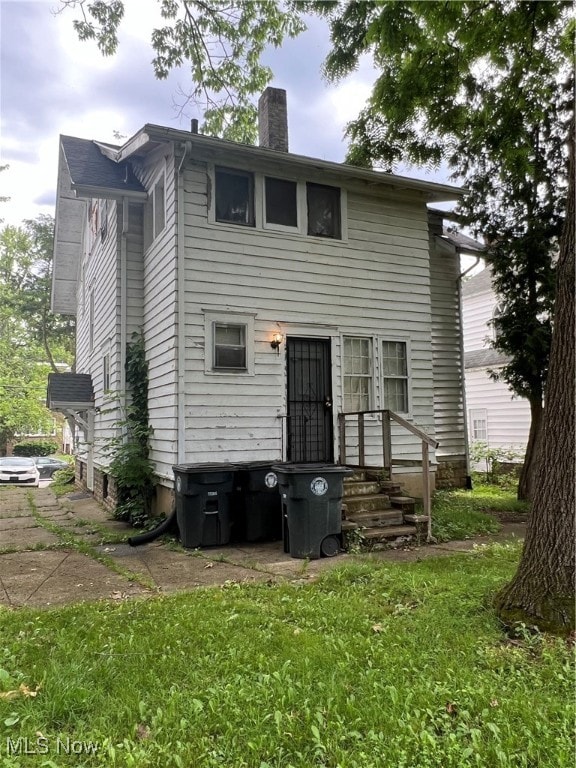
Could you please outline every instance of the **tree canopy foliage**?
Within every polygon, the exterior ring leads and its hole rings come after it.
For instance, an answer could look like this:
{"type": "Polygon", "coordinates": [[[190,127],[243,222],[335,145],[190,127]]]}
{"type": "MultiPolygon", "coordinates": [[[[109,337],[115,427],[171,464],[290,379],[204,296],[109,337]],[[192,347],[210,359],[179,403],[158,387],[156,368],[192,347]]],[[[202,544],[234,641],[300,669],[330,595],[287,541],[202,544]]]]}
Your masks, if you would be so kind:
{"type": "Polygon", "coordinates": [[[487,240],[486,255],[499,301],[494,347],[508,355],[507,365],[492,374],[531,403],[532,426],[519,495],[528,498],[540,427],[549,356],[555,279],[554,270],[566,199],[566,134],[572,108],[573,60],[571,3],[516,0],[475,0],[471,2],[418,2],[315,3],[315,8],[330,19],[333,48],[324,65],[329,78],[338,79],[354,69],[363,55],[372,55],[378,74],[369,103],[347,129],[352,142],[348,156],[349,163],[393,169],[399,162],[433,165],[446,162],[453,174],[469,191],[459,206],[461,221],[487,240]]]}
{"type": "Polygon", "coordinates": [[[47,430],[53,424],[53,416],[45,405],[47,375],[50,370],[58,371],[71,364],[74,356],[74,326],[69,318],[64,319],[51,314],[50,307],[53,229],[53,217],[42,215],[34,220],[29,220],[19,227],[5,225],[0,232],[0,449],[16,434],[27,434],[47,430]]]}
{"type": "MultiPolygon", "coordinates": [[[[290,4],[273,0],[253,0],[249,2],[234,0],[157,0],[163,23],[151,30],[151,44],[154,51],[153,66],[157,79],[165,79],[172,70],[185,64],[190,67],[190,84],[184,99],[201,104],[204,116],[203,131],[208,134],[247,143],[254,143],[257,133],[254,96],[260,94],[272,78],[272,71],[261,63],[261,55],[267,46],[279,47],[286,37],[293,37],[305,28],[300,14],[290,4]]],[[[81,40],[94,40],[103,55],[110,56],[117,51],[119,30],[124,17],[125,7],[123,0],[61,0],[61,7],[80,10],[81,17],[72,22],[81,40]]]]}

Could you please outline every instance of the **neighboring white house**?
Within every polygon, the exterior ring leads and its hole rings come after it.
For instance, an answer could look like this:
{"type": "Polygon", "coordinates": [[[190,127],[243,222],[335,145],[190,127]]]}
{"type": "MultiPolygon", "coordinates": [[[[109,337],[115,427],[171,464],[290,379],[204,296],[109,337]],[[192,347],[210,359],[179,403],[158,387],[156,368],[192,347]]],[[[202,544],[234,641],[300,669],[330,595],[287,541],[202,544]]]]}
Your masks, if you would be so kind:
{"type": "MultiPolygon", "coordinates": [[[[268,88],[260,101],[260,147],[250,146],[148,124],[120,147],[63,135],[60,148],[53,287],[53,311],[77,315],[77,369],[80,387],[67,403],[66,389],[48,397],[53,408],[78,415],[87,435],[79,460],[87,486],[99,493],[107,465],[100,446],[115,430],[122,411],[106,403],[105,390],[124,395],[126,347],[134,330],[143,332],[149,369],[149,410],[152,429],[151,456],[159,478],[159,507],[168,507],[175,463],[254,461],[336,462],[342,454],[338,416],[345,412],[390,409],[440,442],[431,457],[439,482],[445,467],[457,484],[466,476],[461,345],[458,250],[442,238],[441,217],[428,211],[427,203],[456,200],[462,192],[456,188],[289,154],[285,92],[268,88]]],[[[392,431],[393,456],[405,465],[397,470],[409,485],[421,454],[420,439],[396,425],[392,431]]],[[[382,424],[380,415],[365,416],[366,464],[382,467],[382,424]]],[[[345,459],[358,463],[358,438],[350,418],[345,459]]]]}
{"type": "Polygon", "coordinates": [[[519,454],[523,452],[527,443],[530,424],[530,408],[527,400],[513,395],[506,383],[493,380],[489,374],[490,369],[497,371],[504,363],[506,359],[502,354],[491,348],[489,343],[494,337],[494,329],[490,324],[498,310],[498,300],[492,288],[490,268],[484,268],[481,272],[465,280],[462,288],[467,418],[470,442],[479,441],[486,443],[490,448],[518,449],[519,454]]]}

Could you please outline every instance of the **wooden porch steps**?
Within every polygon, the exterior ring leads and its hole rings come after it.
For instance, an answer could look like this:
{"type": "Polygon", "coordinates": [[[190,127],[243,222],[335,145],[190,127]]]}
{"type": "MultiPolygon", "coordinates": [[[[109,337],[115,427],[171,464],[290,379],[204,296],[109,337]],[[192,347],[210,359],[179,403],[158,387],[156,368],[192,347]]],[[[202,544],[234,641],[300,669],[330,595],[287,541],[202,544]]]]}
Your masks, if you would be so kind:
{"type": "Polygon", "coordinates": [[[423,523],[428,519],[414,514],[415,500],[402,494],[401,486],[396,482],[382,478],[382,472],[360,468],[355,471],[353,475],[344,479],[342,532],[345,549],[353,544],[362,548],[372,548],[378,544],[389,545],[399,540],[408,539],[419,541],[423,523]]]}

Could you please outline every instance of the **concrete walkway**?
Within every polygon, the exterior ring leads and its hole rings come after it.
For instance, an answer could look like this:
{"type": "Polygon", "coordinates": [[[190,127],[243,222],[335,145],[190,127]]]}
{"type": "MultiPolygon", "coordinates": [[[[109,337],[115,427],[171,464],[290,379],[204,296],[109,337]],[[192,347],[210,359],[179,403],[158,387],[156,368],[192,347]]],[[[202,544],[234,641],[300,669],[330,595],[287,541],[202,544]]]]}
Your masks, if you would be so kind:
{"type": "Polygon", "coordinates": [[[416,548],[389,550],[363,555],[347,555],[312,561],[295,559],[284,553],[281,542],[239,545],[199,550],[185,550],[178,544],[155,542],[135,548],[129,546],[125,540],[135,532],[125,524],[109,519],[108,515],[91,496],[78,492],[58,500],[48,486],[40,489],[0,488],[0,605],[15,608],[22,606],[40,607],[101,599],[125,600],[131,597],[162,594],[204,586],[276,580],[303,581],[313,579],[320,571],[348,562],[371,558],[403,562],[462,551],[471,551],[478,544],[492,541],[524,538],[525,524],[506,523],[499,535],[416,548]]]}

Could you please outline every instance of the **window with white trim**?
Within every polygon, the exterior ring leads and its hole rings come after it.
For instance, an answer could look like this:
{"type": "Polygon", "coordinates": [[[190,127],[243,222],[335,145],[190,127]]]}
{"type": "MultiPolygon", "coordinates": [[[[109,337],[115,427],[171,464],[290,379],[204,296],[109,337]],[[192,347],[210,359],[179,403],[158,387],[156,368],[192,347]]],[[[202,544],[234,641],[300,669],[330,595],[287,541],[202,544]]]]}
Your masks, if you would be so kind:
{"type": "Polygon", "coordinates": [[[382,356],[381,360],[383,384],[383,394],[384,408],[399,413],[409,413],[409,382],[408,349],[407,342],[401,341],[383,340],[382,345],[382,356]]]}
{"type": "Polygon", "coordinates": [[[94,345],[94,333],[95,311],[94,293],[94,289],[92,288],[89,294],[89,317],[88,321],[89,329],[89,351],[92,352],[94,345]]]}
{"type": "Polygon", "coordinates": [[[298,184],[294,181],[271,177],[265,177],[264,182],[265,206],[265,223],[285,227],[297,229],[298,225],[298,184]]]}
{"type": "Polygon", "coordinates": [[[204,347],[204,366],[205,374],[215,376],[254,376],[255,314],[233,311],[221,311],[209,309],[204,309],[205,340],[204,347]]]}
{"type": "Polygon", "coordinates": [[[254,206],[254,175],[250,172],[216,166],[214,175],[215,179],[215,221],[253,227],[255,223],[254,206]]]}
{"type": "Polygon", "coordinates": [[[109,391],[111,383],[110,368],[110,358],[109,354],[105,354],[103,358],[103,389],[105,393],[109,391]]]}
{"type": "Polygon", "coordinates": [[[344,395],[343,404],[344,412],[353,412],[370,410],[371,404],[372,380],[372,342],[370,338],[352,337],[343,337],[343,391],[344,395]]]}
{"type": "Polygon", "coordinates": [[[213,322],[213,366],[214,370],[235,370],[246,371],[247,367],[246,342],[246,325],[238,323],[227,323],[213,322]]]}
{"type": "Polygon", "coordinates": [[[487,409],[470,409],[469,413],[470,435],[472,440],[482,441],[486,442],[488,438],[487,431],[487,409]]]}
{"type": "Polygon", "coordinates": [[[165,176],[163,172],[155,183],[149,194],[145,207],[144,216],[144,244],[145,250],[149,247],[164,229],[166,224],[165,195],[165,176]]]}
{"type": "Polygon", "coordinates": [[[340,188],[336,187],[308,182],[306,186],[307,202],[307,234],[313,236],[341,239],[341,211],[340,188]]]}

